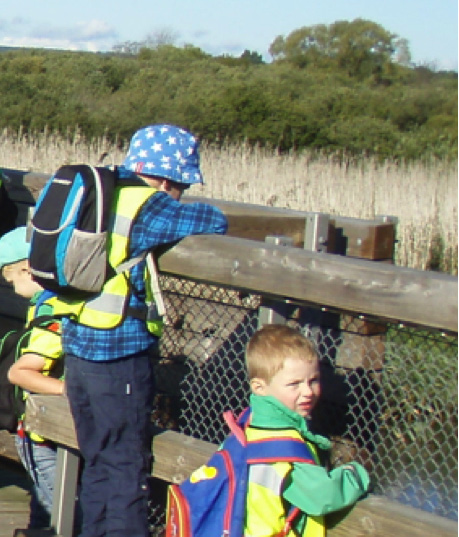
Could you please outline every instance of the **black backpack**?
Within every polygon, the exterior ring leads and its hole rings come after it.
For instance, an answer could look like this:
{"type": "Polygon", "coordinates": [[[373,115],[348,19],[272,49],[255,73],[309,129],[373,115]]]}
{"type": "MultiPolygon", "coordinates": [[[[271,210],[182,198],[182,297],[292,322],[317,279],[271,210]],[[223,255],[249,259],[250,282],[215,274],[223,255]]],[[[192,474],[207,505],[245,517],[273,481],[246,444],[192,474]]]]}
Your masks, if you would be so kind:
{"type": "Polygon", "coordinates": [[[114,170],[82,164],[80,165],[66,165],[59,168],[46,184],[37,201],[32,219],[32,231],[29,261],[32,276],[43,288],[64,296],[70,296],[83,293],[98,293],[107,279],[109,269],[106,247],[111,209],[115,186],[118,175],[114,170]]]}
{"type": "MultiPolygon", "coordinates": [[[[25,408],[24,394],[21,388],[9,382],[7,376],[9,368],[13,365],[20,355],[21,349],[26,348],[33,328],[39,326],[45,327],[56,320],[54,316],[42,315],[35,318],[24,329],[13,330],[7,333],[0,341],[0,429],[4,429],[10,432],[15,432],[17,428],[18,420],[24,412],[25,408]]],[[[60,378],[63,373],[63,358],[58,361],[57,366],[51,370],[50,375],[56,378],[60,378]]]]}

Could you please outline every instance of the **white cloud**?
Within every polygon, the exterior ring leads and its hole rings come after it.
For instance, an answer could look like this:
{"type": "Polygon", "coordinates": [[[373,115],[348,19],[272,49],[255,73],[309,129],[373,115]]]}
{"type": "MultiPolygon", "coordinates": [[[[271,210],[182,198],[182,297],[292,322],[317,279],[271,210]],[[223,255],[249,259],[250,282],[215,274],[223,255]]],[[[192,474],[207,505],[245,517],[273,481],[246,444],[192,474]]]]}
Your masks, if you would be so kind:
{"type": "Polygon", "coordinates": [[[43,25],[28,27],[25,21],[17,21],[13,24],[0,20],[0,27],[1,33],[5,35],[0,38],[0,46],[49,48],[75,50],[99,51],[110,50],[115,43],[118,37],[118,33],[104,21],[94,19],[89,21],[83,21],[77,22],[73,25],[65,27],[61,26],[43,25]],[[19,27],[16,24],[20,22],[19,27]],[[11,30],[14,25],[14,31],[11,30]]]}

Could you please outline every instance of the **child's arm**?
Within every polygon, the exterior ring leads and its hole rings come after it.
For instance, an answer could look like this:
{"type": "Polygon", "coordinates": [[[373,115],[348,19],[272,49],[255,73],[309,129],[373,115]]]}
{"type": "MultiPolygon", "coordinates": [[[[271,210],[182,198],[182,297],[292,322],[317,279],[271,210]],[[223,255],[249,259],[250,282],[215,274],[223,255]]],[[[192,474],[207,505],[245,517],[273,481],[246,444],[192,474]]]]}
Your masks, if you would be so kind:
{"type": "Polygon", "coordinates": [[[10,368],[8,372],[8,378],[10,382],[21,387],[21,388],[31,392],[52,395],[60,395],[64,393],[64,382],[58,379],[43,375],[43,369],[45,365],[45,360],[43,356],[31,353],[26,353],[21,356],[10,368]]]}
{"type": "Polygon", "coordinates": [[[324,515],[354,504],[358,499],[366,493],[369,487],[370,480],[367,472],[360,464],[353,462],[327,472],[322,466],[302,464],[294,464],[293,470],[284,490],[283,495],[288,502],[296,506],[306,513],[312,515],[324,515]]]}

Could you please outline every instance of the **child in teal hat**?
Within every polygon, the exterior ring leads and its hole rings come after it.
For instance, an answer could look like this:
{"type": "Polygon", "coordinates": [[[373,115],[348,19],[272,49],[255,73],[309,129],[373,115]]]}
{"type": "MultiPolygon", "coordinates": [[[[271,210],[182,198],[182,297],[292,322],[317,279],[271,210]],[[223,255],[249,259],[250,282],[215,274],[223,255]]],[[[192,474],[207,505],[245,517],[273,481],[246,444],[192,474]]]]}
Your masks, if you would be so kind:
{"type": "MultiPolygon", "coordinates": [[[[57,300],[55,296],[43,290],[41,286],[32,279],[29,268],[28,258],[30,246],[26,238],[26,227],[19,227],[0,237],[0,270],[6,281],[13,285],[15,293],[31,300],[27,316],[27,324],[36,317],[46,316],[46,322],[33,327],[25,347],[17,350],[16,360],[8,372],[8,378],[11,383],[19,386],[26,392],[59,395],[65,390],[62,378],[56,378],[56,370],[62,370],[63,358],[60,321],[52,319],[54,305],[57,300]]],[[[16,439],[16,446],[22,462],[33,482],[30,507],[29,529],[48,528],[50,524],[56,462],[56,445],[32,433],[24,432],[23,415],[19,420],[16,439]]]]}
{"type": "Polygon", "coordinates": [[[26,226],[15,228],[0,238],[0,270],[6,281],[12,284],[16,293],[26,298],[31,298],[35,293],[43,291],[41,286],[32,280],[29,269],[28,257],[30,248],[30,244],[26,241],[26,226]]]}

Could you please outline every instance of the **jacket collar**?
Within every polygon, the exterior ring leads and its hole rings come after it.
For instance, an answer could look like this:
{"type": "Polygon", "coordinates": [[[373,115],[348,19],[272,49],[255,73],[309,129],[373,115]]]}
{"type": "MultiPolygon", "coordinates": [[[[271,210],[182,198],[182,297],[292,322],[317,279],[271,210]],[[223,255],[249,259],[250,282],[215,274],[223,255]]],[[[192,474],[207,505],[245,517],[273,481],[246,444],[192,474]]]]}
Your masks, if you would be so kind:
{"type": "Polygon", "coordinates": [[[296,430],[307,440],[314,443],[321,449],[327,450],[331,448],[331,442],[323,436],[312,433],[309,429],[307,421],[297,413],[289,409],[278,400],[271,396],[263,396],[252,394],[250,397],[250,404],[252,411],[251,425],[255,427],[271,429],[292,428],[296,430]]]}

